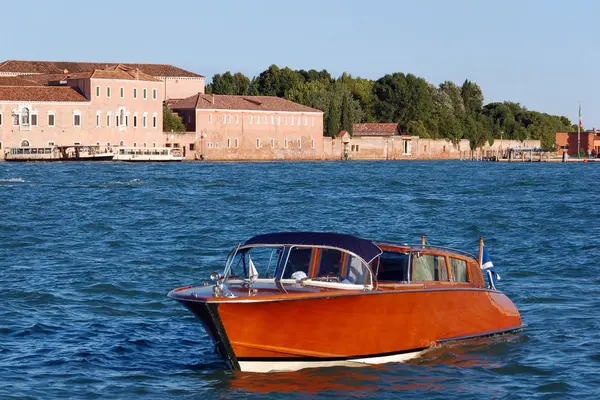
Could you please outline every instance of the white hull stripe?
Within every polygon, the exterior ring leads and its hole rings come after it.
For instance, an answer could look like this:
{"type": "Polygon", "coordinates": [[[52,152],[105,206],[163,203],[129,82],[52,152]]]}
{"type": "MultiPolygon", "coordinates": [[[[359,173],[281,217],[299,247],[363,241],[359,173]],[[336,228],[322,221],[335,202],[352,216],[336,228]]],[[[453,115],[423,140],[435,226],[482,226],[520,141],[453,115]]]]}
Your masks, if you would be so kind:
{"type": "Polygon", "coordinates": [[[367,365],[383,364],[393,362],[403,362],[417,357],[424,351],[417,351],[413,352],[393,355],[374,357],[360,358],[348,360],[312,361],[293,361],[289,360],[283,361],[273,361],[272,359],[268,361],[239,361],[240,371],[263,373],[281,371],[295,371],[307,368],[330,367],[336,366],[359,367],[367,365]]]}

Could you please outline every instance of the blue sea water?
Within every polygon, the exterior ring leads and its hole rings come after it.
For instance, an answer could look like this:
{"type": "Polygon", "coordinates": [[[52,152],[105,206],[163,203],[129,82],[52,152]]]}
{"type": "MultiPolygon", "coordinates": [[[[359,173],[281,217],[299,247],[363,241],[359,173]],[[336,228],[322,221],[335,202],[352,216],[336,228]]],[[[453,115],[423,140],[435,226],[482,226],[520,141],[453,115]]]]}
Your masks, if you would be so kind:
{"type": "Polygon", "coordinates": [[[334,397],[409,398],[600,398],[600,213],[600,164],[428,162],[323,162],[319,163],[234,163],[128,164],[112,163],[0,164],[0,398],[269,398],[330,398],[334,397]],[[179,304],[165,297],[170,289],[207,280],[209,273],[222,265],[227,252],[239,242],[255,234],[282,230],[342,231],[377,240],[417,242],[424,233],[431,243],[476,252],[481,235],[502,278],[498,286],[516,303],[528,328],[519,334],[444,346],[408,363],[356,368],[334,368],[307,370],[291,373],[255,374],[226,371],[199,322],[179,304]]]}

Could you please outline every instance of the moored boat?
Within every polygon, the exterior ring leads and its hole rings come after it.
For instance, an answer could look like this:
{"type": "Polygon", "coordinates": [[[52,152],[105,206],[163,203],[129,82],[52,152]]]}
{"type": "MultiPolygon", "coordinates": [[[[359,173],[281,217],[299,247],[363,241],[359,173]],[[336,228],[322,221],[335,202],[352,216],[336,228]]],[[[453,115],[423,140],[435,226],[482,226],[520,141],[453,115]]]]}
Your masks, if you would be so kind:
{"type": "Polygon", "coordinates": [[[493,274],[489,273],[490,283],[486,284],[482,270],[482,244],[479,259],[465,252],[421,244],[417,245],[378,243],[343,234],[311,232],[283,232],[256,236],[241,244],[229,254],[223,271],[210,274],[214,284],[178,288],[169,293],[170,297],[180,302],[199,318],[215,344],[215,348],[233,370],[260,372],[295,370],[303,368],[342,365],[353,366],[405,361],[440,343],[512,332],[523,328],[521,317],[516,307],[508,297],[495,288],[493,274]]]}
{"type": "Polygon", "coordinates": [[[12,147],[5,155],[5,160],[14,162],[37,161],[109,161],[113,159],[114,155],[110,148],[106,148],[96,145],[73,145],[69,146],[57,146],[35,147],[26,146],[20,147],[12,147]]]}
{"type": "Polygon", "coordinates": [[[115,161],[138,162],[178,162],[183,160],[182,150],[178,148],[162,147],[159,148],[155,147],[149,148],[127,147],[119,147],[114,159],[115,161]]]}

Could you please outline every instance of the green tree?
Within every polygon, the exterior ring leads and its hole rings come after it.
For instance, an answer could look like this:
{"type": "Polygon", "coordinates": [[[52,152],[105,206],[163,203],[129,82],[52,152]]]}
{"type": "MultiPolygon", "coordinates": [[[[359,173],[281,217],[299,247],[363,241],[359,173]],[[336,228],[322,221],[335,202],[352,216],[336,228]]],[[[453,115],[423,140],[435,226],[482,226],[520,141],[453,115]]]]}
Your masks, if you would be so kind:
{"type": "Polygon", "coordinates": [[[230,95],[248,95],[250,84],[250,79],[243,74],[239,72],[232,74],[228,71],[223,74],[215,74],[206,89],[207,94],[208,93],[230,95]]]}
{"type": "Polygon", "coordinates": [[[172,110],[165,105],[163,105],[163,132],[185,132],[186,128],[181,118],[173,113],[172,110]]]}
{"type": "Polygon", "coordinates": [[[461,88],[461,96],[463,100],[465,111],[472,114],[477,113],[482,109],[484,100],[482,91],[480,87],[475,83],[466,79],[461,88]]]}

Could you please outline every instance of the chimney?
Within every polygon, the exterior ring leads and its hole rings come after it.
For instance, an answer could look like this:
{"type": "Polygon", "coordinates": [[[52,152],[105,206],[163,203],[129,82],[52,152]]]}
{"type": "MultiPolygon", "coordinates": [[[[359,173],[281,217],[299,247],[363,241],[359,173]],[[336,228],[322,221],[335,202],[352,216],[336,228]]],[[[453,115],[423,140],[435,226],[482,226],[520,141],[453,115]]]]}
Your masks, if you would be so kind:
{"type": "Polygon", "coordinates": [[[215,102],[215,95],[213,94],[211,94],[211,104],[213,104],[214,106],[215,102]]]}

